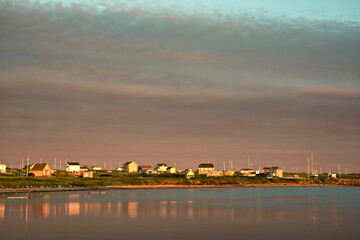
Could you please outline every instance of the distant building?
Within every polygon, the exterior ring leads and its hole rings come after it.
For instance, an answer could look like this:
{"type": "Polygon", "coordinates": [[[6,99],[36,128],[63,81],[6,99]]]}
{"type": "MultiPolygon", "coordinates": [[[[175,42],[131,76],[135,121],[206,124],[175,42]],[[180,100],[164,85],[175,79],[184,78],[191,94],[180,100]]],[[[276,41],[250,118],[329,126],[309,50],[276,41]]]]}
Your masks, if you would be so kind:
{"type": "Polygon", "coordinates": [[[310,173],[309,176],[309,178],[313,179],[318,178],[318,173],[310,173]]]}
{"type": "Polygon", "coordinates": [[[80,164],[77,162],[68,162],[65,167],[66,171],[69,172],[80,172],[80,164]]]}
{"type": "Polygon", "coordinates": [[[268,174],[268,176],[277,177],[278,177],[282,178],[283,176],[283,170],[278,167],[265,167],[264,170],[264,172],[268,174]]]}
{"type": "Polygon", "coordinates": [[[4,164],[0,164],[0,173],[6,173],[6,165],[4,164]]]}
{"type": "Polygon", "coordinates": [[[123,164],[123,171],[126,172],[137,172],[138,170],[138,166],[135,162],[131,161],[132,162],[127,162],[123,164]]]}
{"type": "Polygon", "coordinates": [[[210,163],[203,163],[199,165],[199,170],[198,168],[199,174],[207,174],[209,171],[214,170],[214,165],[210,163]]]}
{"type": "Polygon", "coordinates": [[[87,166],[85,165],[81,165],[80,167],[80,171],[83,172],[84,171],[88,171],[89,170],[87,166]]]}
{"type": "Polygon", "coordinates": [[[186,177],[187,179],[194,178],[195,175],[192,169],[188,169],[184,172],[186,172],[186,177]]]}
{"type": "Polygon", "coordinates": [[[119,171],[123,171],[123,167],[119,167],[115,170],[119,171]]]}
{"type": "Polygon", "coordinates": [[[224,172],[224,176],[233,176],[234,175],[234,171],[230,170],[228,170],[224,172]]]}
{"type": "Polygon", "coordinates": [[[328,173],[328,179],[337,179],[337,175],[334,173],[328,173]]]}
{"type": "Polygon", "coordinates": [[[167,173],[171,174],[175,174],[176,172],[176,168],[174,167],[167,167],[166,172],[167,173]]]}
{"type": "Polygon", "coordinates": [[[244,168],[246,169],[239,169],[239,173],[241,176],[254,177],[256,176],[256,172],[252,169],[244,168]]]}
{"type": "Polygon", "coordinates": [[[82,177],[85,178],[93,178],[93,171],[83,171],[82,173],[82,177]]]}
{"type": "Polygon", "coordinates": [[[159,173],[165,173],[167,170],[167,164],[163,163],[158,163],[155,168],[154,170],[159,173]]]}
{"type": "Polygon", "coordinates": [[[32,168],[29,173],[34,175],[36,177],[47,177],[51,176],[51,170],[48,164],[46,163],[36,163],[32,168]]]}
{"type": "Polygon", "coordinates": [[[207,177],[219,177],[224,176],[224,173],[221,171],[217,171],[213,169],[209,170],[206,174],[207,177]]]}
{"type": "Polygon", "coordinates": [[[95,171],[99,171],[103,169],[99,166],[95,165],[92,167],[91,166],[91,170],[95,171]]]}
{"type": "Polygon", "coordinates": [[[138,172],[146,174],[150,174],[154,173],[153,167],[150,165],[140,165],[138,168],[138,172]]]}

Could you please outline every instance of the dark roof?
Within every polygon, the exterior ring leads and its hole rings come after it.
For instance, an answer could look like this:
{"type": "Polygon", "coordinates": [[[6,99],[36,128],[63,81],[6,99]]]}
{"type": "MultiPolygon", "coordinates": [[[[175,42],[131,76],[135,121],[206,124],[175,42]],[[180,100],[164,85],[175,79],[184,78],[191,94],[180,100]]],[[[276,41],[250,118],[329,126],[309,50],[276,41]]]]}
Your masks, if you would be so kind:
{"type": "Polygon", "coordinates": [[[167,164],[163,163],[158,163],[157,166],[167,166],[167,164]]]}
{"type": "Polygon", "coordinates": [[[81,165],[80,168],[87,168],[85,169],[89,168],[85,165],[81,165]]]}
{"type": "Polygon", "coordinates": [[[279,169],[279,167],[265,167],[262,169],[279,169]]]}
{"type": "Polygon", "coordinates": [[[31,171],[40,171],[44,170],[45,166],[46,168],[47,163],[38,163],[34,164],[34,165],[31,171]]]}
{"type": "Polygon", "coordinates": [[[71,165],[81,165],[77,162],[69,162],[66,164],[71,165]]]}
{"type": "Polygon", "coordinates": [[[141,168],[142,170],[151,169],[152,170],[153,169],[151,165],[141,165],[140,164],[139,169],[141,168]]]}
{"type": "Polygon", "coordinates": [[[170,166],[168,167],[166,168],[168,169],[175,168],[170,166]]]}
{"type": "Polygon", "coordinates": [[[214,168],[214,165],[210,163],[203,163],[199,165],[199,168],[214,168]]]}
{"type": "Polygon", "coordinates": [[[125,163],[124,162],[123,166],[128,165],[134,161],[129,161],[125,163]]]}

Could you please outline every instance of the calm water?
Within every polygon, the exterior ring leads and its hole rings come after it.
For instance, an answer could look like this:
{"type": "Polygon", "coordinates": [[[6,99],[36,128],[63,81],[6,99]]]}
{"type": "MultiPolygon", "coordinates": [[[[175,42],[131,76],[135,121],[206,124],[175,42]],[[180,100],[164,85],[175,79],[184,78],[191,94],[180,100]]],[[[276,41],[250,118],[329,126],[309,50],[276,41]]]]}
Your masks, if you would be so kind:
{"type": "Polygon", "coordinates": [[[6,199],[14,194],[0,194],[0,239],[219,239],[244,238],[259,239],[360,239],[360,188],[344,187],[278,187],[271,188],[165,189],[143,190],[109,190],[100,195],[95,193],[90,195],[86,192],[72,192],[32,193],[32,199],[6,199]]]}

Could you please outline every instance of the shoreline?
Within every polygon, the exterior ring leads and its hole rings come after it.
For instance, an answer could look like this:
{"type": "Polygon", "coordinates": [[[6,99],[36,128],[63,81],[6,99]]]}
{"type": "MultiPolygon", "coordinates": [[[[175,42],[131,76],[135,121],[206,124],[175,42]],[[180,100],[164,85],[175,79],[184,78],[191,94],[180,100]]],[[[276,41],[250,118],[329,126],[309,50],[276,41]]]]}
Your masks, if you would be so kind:
{"type": "MultiPolygon", "coordinates": [[[[266,183],[262,183],[260,184],[247,184],[235,185],[231,184],[227,185],[134,185],[112,186],[108,186],[90,187],[91,190],[95,190],[99,189],[104,190],[133,190],[156,189],[179,189],[202,188],[256,188],[261,187],[259,188],[268,187],[324,187],[328,186],[351,187],[355,186],[342,185],[332,184],[306,184],[276,183],[272,184],[266,183]]],[[[18,191],[22,192],[31,190],[31,192],[37,192],[41,193],[48,192],[84,191],[88,191],[89,187],[73,187],[51,188],[47,188],[38,187],[34,188],[12,188],[0,189],[0,193],[14,193],[18,191]]]]}

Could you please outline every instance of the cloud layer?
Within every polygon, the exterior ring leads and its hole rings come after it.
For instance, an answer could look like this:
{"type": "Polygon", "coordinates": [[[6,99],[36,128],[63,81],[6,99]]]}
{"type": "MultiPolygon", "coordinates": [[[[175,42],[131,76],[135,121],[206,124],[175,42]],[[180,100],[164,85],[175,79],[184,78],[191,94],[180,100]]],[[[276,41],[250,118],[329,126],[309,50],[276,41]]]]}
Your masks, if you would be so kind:
{"type": "Polygon", "coordinates": [[[258,165],[278,164],[291,168],[304,167],[306,153],[314,150],[319,156],[319,163],[324,169],[336,165],[338,161],[359,172],[360,142],[360,69],[360,32],[353,24],[325,21],[305,21],[249,15],[233,20],[226,21],[200,16],[183,16],[170,11],[153,15],[136,7],[128,11],[106,11],[99,14],[79,5],[68,7],[58,5],[44,6],[24,5],[3,1],[0,5],[0,123],[0,156],[2,161],[18,163],[27,153],[37,158],[50,159],[54,157],[67,158],[91,164],[115,163],[133,160],[143,163],[162,161],[170,163],[176,161],[179,167],[195,167],[197,163],[211,161],[221,165],[223,161],[234,160],[236,168],[244,165],[249,152],[258,165]]]}

